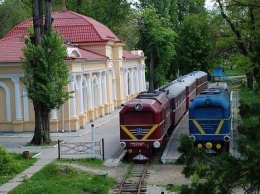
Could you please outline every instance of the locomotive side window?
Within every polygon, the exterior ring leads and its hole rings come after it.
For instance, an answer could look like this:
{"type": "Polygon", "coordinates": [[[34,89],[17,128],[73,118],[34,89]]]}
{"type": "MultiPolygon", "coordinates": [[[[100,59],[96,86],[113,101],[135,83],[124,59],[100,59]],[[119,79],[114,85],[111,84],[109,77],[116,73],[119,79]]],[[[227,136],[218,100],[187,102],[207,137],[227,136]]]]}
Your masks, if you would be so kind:
{"type": "Polygon", "coordinates": [[[197,119],[220,119],[224,117],[223,113],[223,109],[220,107],[196,107],[194,110],[194,115],[195,113],[194,117],[197,119]]]}
{"type": "Polygon", "coordinates": [[[126,112],[124,116],[124,124],[131,125],[138,123],[139,124],[152,124],[154,123],[153,114],[152,112],[140,111],[141,112],[135,111],[137,112],[126,112]]]}

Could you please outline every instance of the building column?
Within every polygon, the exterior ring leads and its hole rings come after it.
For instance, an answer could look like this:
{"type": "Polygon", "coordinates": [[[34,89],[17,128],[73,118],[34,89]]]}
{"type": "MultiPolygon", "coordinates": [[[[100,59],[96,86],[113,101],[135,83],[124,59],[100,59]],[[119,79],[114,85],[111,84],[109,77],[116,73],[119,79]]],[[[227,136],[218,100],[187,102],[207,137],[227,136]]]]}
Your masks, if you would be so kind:
{"type": "Polygon", "coordinates": [[[57,110],[53,109],[51,111],[51,119],[58,119],[57,116],[57,110]]]}
{"type": "Polygon", "coordinates": [[[87,87],[88,85],[87,92],[88,108],[89,106],[88,111],[89,112],[87,112],[89,120],[92,122],[94,121],[94,115],[93,100],[92,82],[92,74],[90,73],[88,74],[87,75],[87,87]]]}
{"type": "Polygon", "coordinates": [[[102,93],[102,73],[100,72],[97,73],[98,85],[98,114],[100,117],[104,116],[105,112],[103,102],[102,104],[103,98],[102,99],[103,95],[104,90],[102,93]]]}
{"type": "Polygon", "coordinates": [[[136,82],[135,84],[136,88],[135,93],[139,93],[140,90],[139,81],[140,83],[139,78],[139,68],[136,68],[135,72],[135,76],[136,82]]]}
{"type": "Polygon", "coordinates": [[[107,98],[108,94],[107,96],[108,89],[107,91],[107,76],[106,72],[102,72],[103,87],[102,91],[103,89],[103,101],[105,114],[109,114],[110,112],[109,104],[107,98]]]}
{"type": "Polygon", "coordinates": [[[145,91],[146,89],[145,74],[145,68],[144,64],[141,68],[141,79],[140,77],[141,83],[141,91],[145,91]]]}
{"type": "Polygon", "coordinates": [[[83,129],[85,128],[85,121],[86,123],[85,118],[84,112],[83,101],[83,89],[82,87],[83,77],[82,75],[78,75],[77,78],[77,84],[79,92],[79,120],[80,128],[83,129]]]}
{"type": "Polygon", "coordinates": [[[20,80],[19,76],[16,76],[12,78],[13,84],[14,82],[15,96],[15,120],[13,122],[14,128],[14,132],[23,132],[23,123],[24,123],[22,119],[21,103],[21,99],[20,84],[20,80]]]}
{"type": "Polygon", "coordinates": [[[76,92],[75,87],[76,79],[76,75],[70,75],[70,79],[69,88],[70,91],[74,93],[71,94],[71,98],[69,99],[70,103],[70,129],[68,130],[72,131],[76,131],[78,128],[78,118],[76,114],[76,102],[75,95],[76,97],[75,92],[76,92]]]}
{"type": "Polygon", "coordinates": [[[130,86],[130,94],[129,94],[131,97],[132,98],[134,94],[134,72],[132,67],[130,73],[131,77],[130,75],[131,78],[130,83],[131,88],[130,86]]]}
{"type": "Polygon", "coordinates": [[[21,100],[20,87],[20,81],[18,75],[17,77],[13,77],[12,80],[14,84],[15,92],[15,120],[22,120],[21,104],[21,100]]]}
{"type": "Polygon", "coordinates": [[[83,77],[84,76],[80,75],[78,76],[77,77],[77,84],[79,92],[79,112],[80,116],[82,114],[84,114],[83,101],[83,92],[82,88],[83,90],[82,85],[83,77]]]}
{"type": "Polygon", "coordinates": [[[50,131],[53,132],[58,132],[59,130],[59,124],[58,126],[59,121],[57,115],[57,110],[53,109],[52,108],[50,115],[51,116],[50,119],[50,131]]]}

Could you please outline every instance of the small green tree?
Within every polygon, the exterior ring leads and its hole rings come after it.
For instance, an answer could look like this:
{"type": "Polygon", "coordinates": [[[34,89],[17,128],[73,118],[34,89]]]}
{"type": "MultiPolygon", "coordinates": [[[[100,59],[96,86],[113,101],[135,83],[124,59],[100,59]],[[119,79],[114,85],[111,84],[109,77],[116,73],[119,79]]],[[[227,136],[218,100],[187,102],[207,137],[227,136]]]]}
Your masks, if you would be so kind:
{"type": "Polygon", "coordinates": [[[66,88],[69,82],[69,71],[67,65],[63,60],[63,57],[66,56],[66,48],[63,44],[63,40],[56,32],[52,30],[48,35],[43,35],[41,42],[41,45],[35,45],[27,38],[25,39],[26,47],[23,51],[24,56],[24,60],[22,64],[25,71],[23,80],[27,93],[28,98],[32,100],[34,106],[35,116],[35,131],[34,136],[31,143],[35,144],[50,143],[51,141],[49,133],[49,114],[52,109],[58,109],[65,101],[69,99],[69,93],[66,88]]]}
{"type": "Polygon", "coordinates": [[[160,18],[158,14],[156,14],[156,10],[153,8],[148,8],[143,11],[142,19],[139,22],[139,32],[141,37],[139,41],[139,46],[144,52],[147,57],[147,63],[149,63],[149,77],[148,75],[149,83],[149,90],[153,90],[164,83],[167,80],[165,75],[167,71],[169,71],[171,59],[174,57],[175,53],[174,41],[177,34],[168,27],[164,25],[165,23],[166,18],[160,18]]]}

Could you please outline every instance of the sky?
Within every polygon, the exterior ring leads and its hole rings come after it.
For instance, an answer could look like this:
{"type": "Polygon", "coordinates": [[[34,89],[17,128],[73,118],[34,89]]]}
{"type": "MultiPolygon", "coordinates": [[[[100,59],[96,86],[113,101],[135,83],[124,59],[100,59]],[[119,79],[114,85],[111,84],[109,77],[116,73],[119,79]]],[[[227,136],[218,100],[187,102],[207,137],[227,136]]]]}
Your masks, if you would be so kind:
{"type": "Polygon", "coordinates": [[[213,6],[215,2],[214,0],[206,0],[205,3],[205,7],[208,9],[213,9],[213,6]]]}

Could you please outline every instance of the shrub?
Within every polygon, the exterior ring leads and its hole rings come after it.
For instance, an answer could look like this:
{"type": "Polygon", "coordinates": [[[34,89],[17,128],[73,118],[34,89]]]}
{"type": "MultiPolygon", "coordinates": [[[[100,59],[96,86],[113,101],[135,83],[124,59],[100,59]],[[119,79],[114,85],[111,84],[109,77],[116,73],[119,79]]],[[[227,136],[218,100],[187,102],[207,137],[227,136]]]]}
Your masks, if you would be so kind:
{"type": "Polygon", "coordinates": [[[19,170],[19,164],[18,164],[10,153],[0,145],[0,175],[3,176],[11,175],[18,172],[19,170]]]}

